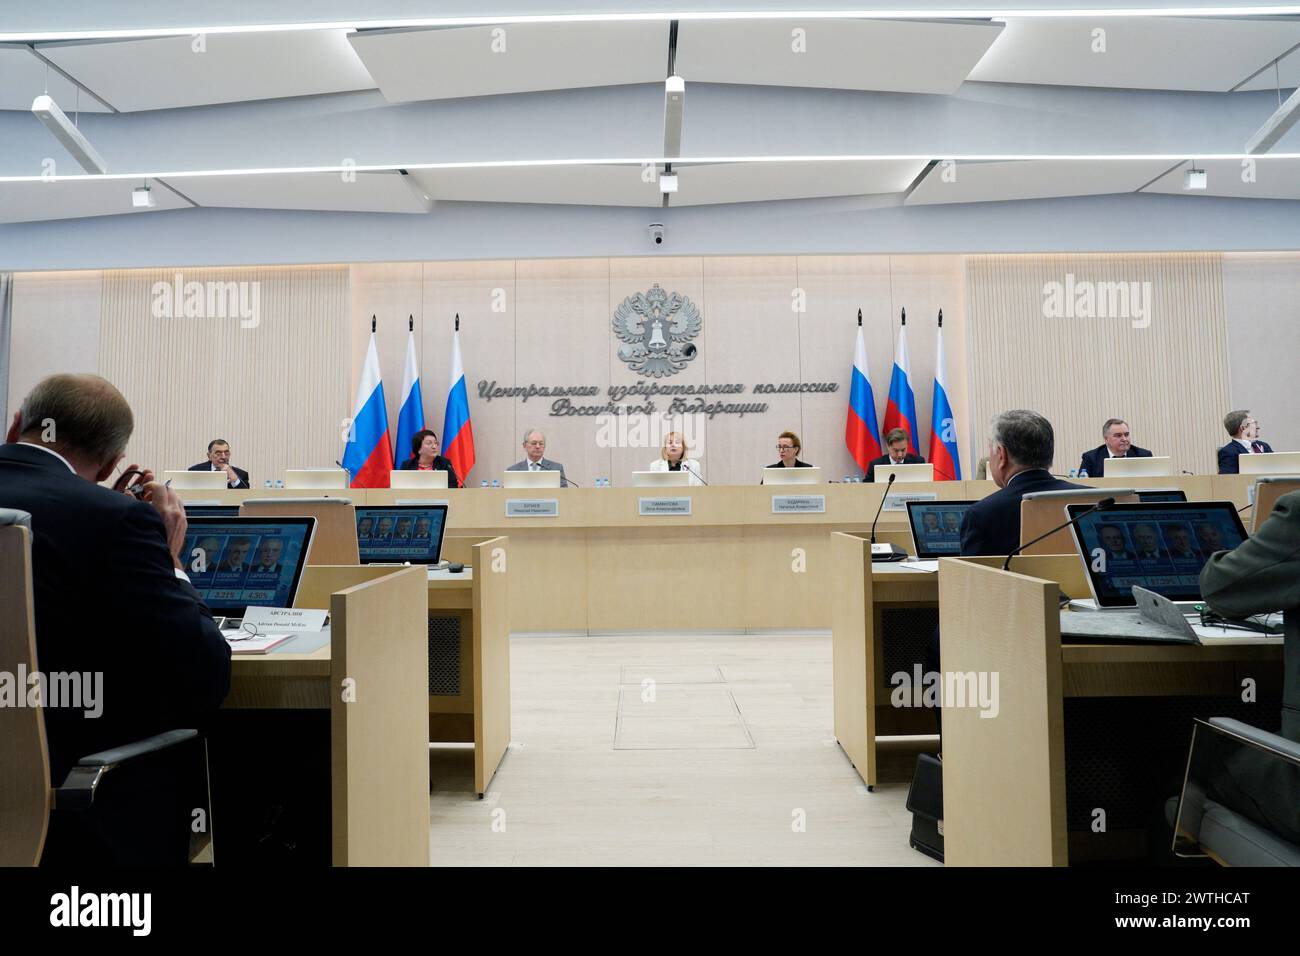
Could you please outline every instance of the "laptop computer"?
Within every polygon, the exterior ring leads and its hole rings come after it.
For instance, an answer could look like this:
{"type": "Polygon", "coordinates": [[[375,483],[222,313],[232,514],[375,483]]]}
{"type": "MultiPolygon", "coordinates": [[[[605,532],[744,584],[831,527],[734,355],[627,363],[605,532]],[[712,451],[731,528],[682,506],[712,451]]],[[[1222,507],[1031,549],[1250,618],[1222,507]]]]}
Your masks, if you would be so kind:
{"type": "Polygon", "coordinates": [[[966,512],[975,502],[971,500],[913,501],[905,502],[916,556],[918,560],[957,556],[960,552],[960,528],[966,512]]]}
{"type": "Polygon", "coordinates": [[[248,607],[290,608],[294,604],[315,531],[316,519],[311,517],[289,517],[261,518],[233,517],[189,517],[184,549],[184,568],[192,584],[214,615],[226,617],[223,628],[236,628],[248,607]]]}
{"type": "Polygon", "coordinates": [[[413,505],[357,506],[356,512],[360,564],[420,564],[439,567],[448,509],[447,504],[413,505]]]}
{"type": "MultiPolygon", "coordinates": [[[[1071,606],[1084,609],[1135,608],[1133,589],[1135,585],[1181,604],[1194,604],[1200,600],[1199,575],[1210,553],[1237,548],[1248,536],[1232,502],[1121,503],[1081,518],[1070,529],[1093,596],[1092,602],[1071,601],[1071,606]]],[[[1080,518],[1091,506],[1076,504],[1066,508],[1069,518],[1080,518]]]]}

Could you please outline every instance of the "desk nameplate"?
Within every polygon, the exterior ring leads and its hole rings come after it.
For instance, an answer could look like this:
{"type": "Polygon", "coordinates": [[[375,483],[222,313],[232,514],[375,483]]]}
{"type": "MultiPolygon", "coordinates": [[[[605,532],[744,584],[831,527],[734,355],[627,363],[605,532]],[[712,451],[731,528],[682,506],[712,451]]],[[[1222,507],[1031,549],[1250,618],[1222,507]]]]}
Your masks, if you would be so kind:
{"type": "Polygon", "coordinates": [[[938,501],[938,492],[893,492],[885,496],[883,511],[888,512],[906,511],[906,502],[911,501],[938,501]]]}
{"type": "Polygon", "coordinates": [[[558,517],[558,499],[551,498],[547,499],[540,498],[536,499],[506,499],[506,517],[558,517]]]}
{"type": "Polygon", "coordinates": [[[691,497],[642,497],[638,499],[640,516],[661,516],[665,515],[688,516],[692,514],[692,501],[691,497]]]}
{"type": "Polygon", "coordinates": [[[806,514],[825,513],[825,495],[772,495],[772,514],[781,514],[802,513],[806,514]]]}

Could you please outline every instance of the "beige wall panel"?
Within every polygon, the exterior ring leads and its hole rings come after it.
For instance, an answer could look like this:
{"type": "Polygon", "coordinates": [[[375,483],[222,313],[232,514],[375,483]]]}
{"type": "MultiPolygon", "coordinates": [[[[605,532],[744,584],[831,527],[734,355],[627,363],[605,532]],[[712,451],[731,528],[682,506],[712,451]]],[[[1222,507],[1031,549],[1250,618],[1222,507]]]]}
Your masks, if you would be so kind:
{"type": "MultiPolygon", "coordinates": [[[[1262,436],[1276,451],[1300,450],[1300,404],[1295,383],[1295,373],[1300,353],[1300,253],[1233,254],[1223,255],[1223,279],[1230,373],[1229,405],[1233,408],[1249,408],[1261,422],[1262,436]]],[[[1205,426],[1219,446],[1225,444],[1229,437],[1217,422],[1207,422],[1205,426]]]]}
{"type": "Polygon", "coordinates": [[[1100,427],[1109,416],[1128,419],[1137,443],[1159,455],[1172,455],[1174,467],[1204,474],[1215,471],[1214,448],[1220,443],[1215,427],[1228,403],[1226,336],[1220,257],[1216,254],[1173,254],[1169,255],[972,256],[967,259],[968,340],[973,408],[977,409],[969,447],[985,448],[989,416],[1001,409],[1025,407],[1040,411],[1053,422],[1056,434],[1055,472],[1063,473],[1078,466],[1081,452],[1101,444],[1100,427]],[[1046,318],[1044,286],[1073,274],[1075,282],[1151,282],[1151,311],[1149,327],[1135,327],[1136,318],[1046,318]]]}
{"type": "Polygon", "coordinates": [[[14,276],[8,400],[9,416],[17,411],[23,398],[39,380],[51,374],[66,372],[99,372],[102,273],[95,271],[54,273],[18,273],[14,276]]]}
{"type": "Polygon", "coordinates": [[[720,414],[710,420],[708,481],[722,484],[753,484],[759,480],[760,468],[777,460],[774,444],[780,431],[790,429],[802,436],[801,403],[798,395],[753,395],[752,388],[759,383],[776,385],[799,381],[800,314],[791,309],[792,293],[797,284],[795,257],[759,257],[755,258],[710,258],[704,260],[705,294],[710,310],[705,322],[703,354],[707,379],[711,384],[734,383],[745,386],[745,394],[710,397],[709,402],[744,403],[767,402],[768,411],[746,415],[720,414]]]}
{"type": "Polygon", "coordinates": [[[423,263],[425,320],[421,344],[421,371],[428,419],[441,438],[445,411],[453,332],[453,315],[460,314],[462,359],[475,438],[476,464],[469,478],[474,485],[500,478],[500,472],[523,456],[518,431],[528,424],[518,418],[516,400],[499,398],[489,402],[478,398],[479,381],[496,382],[502,387],[528,381],[526,366],[517,362],[515,346],[516,301],[514,261],[488,261],[484,262],[423,263]]]}
{"type": "MultiPolygon", "coordinates": [[[[535,383],[539,386],[598,386],[597,396],[569,398],[574,407],[605,403],[610,380],[609,267],[607,259],[518,261],[516,284],[516,352],[517,384],[535,383]]],[[[519,459],[523,451],[518,445],[524,428],[540,427],[547,435],[547,457],[562,463],[568,475],[585,488],[593,485],[596,477],[610,477],[610,448],[597,445],[602,419],[588,415],[551,416],[555,398],[535,397],[525,402],[514,399],[520,435],[514,437],[519,459]]]]}
{"type": "Polygon", "coordinates": [[[340,424],[350,413],[348,336],[349,332],[349,269],[345,266],[183,270],[183,282],[256,282],[259,305],[258,324],[244,328],[239,318],[154,318],[151,309],[154,282],[173,283],[175,270],[105,271],[103,281],[100,371],[121,389],[135,410],[137,426],[126,458],[159,469],[181,469],[204,459],[207,441],[221,436],[232,444],[232,462],[249,470],[255,488],[268,478],[280,478],[287,467],[330,466],[341,452],[340,424]]]}

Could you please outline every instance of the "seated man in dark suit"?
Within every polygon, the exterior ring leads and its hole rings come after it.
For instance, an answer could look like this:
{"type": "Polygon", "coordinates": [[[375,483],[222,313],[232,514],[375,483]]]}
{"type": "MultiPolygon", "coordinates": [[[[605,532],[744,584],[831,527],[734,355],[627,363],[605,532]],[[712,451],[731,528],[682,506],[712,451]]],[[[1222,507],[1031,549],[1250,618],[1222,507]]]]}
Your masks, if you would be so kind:
{"type": "Polygon", "coordinates": [[[1273,449],[1265,442],[1259,440],[1259,422],[1246,410],[1233,410],[1225,416],[1223,424],[1231,439],[1226,445],[1218,449],[1218,474],[1240,474],[1239,458],[1242,454],[1272,453],[1273,449]]]}
{"type": "Polygon", "coordinates": [[[968,508],[961,530],[961,555],[1006,555],[1020,546],[1020,501],[1027,493],[1074,489],[1085,487],[1053,477],[1049,472],[1054,456],[1054,433],[1050,422],[1033,411],[1013,410],[998,415],[994,420],[990,442],[989,475],[1001,489],[968,508]]]}
{"type": "Polygon", "coordinates": [[[194,471],[224,471],[227,476],[227,487],[233,489],[247,489],[251,487],[248,472],[230,464],[231,451],[229,443],[222,439],[216,439],[208,443],[208,460],[192,466],[187,470],[194,471]]]}
{"type": "MultiPolygon", "coordinates": [[[[60,785],[78,758],[178,728],[202,729],[226,696],[230,679],[230,648],[183,571],[180,556],[188,528],[181,500],[148,472],[131,465],[112,489],[98,485],[115,473],[133,429],[133,414],[125,399],[109,382],[95,375],[61,375],[46,378],[25,398],[0,449],[0,506],[31,513],[34,614],[38,660],[43,673],[102,673],[103,714],[92,720],[80,710],[52,707],[44,711],[52,785],[60,785]],[[140,497],[123,491],[134,476],[139,478],[140,497]]],[[[43,862],[154,863],[185,853],[190,803],[184,805],[179,832],[158,824],[177,811],[179,787],[154,782],[130,794],[129,806],[113,804],[107,784],[95,813],[85,820],[70,814],[56,815],[46,844],[43,862]]]]}
{"type": "Polygon", "coordinates": [[[908,434],[903,428],[894,428],[884,435],[887,453],[869,462],[866,474],[866,482],[875,482],[875,470],[877,466],[887,466],[891,464],[925,464],[925,458],[908,452],[908,434]]]}
{"type": "Polygon", "coordinates": [[[1104,477],[1105,462],[1111,458],[1140,457],[1152,457],[1152,451],[1131,444],[1131,432],[1128,423],[1120,419],[1111,418],[1103,425],[1104,444],[1083,454],[1079,468],[1080,472],[1086,472],[1088,477],[1104,477]]]}

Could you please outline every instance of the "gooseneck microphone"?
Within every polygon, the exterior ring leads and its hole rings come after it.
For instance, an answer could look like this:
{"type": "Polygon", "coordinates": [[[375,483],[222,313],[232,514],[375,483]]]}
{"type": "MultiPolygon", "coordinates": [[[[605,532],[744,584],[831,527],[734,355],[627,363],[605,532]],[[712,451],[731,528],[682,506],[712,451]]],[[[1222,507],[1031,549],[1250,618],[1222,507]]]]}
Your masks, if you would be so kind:
{"type": "Polygon", "coordinates": [[[695,471],[682,462],[680,466],[682,471],[683,470],[700,480],[703,485],[708,486],[709,483],[700,475],[695,471]]]}
{"type": "Polygon", "coordinates": [[[1002,567],[1002,571],[1007,571],[1013,557],[1019,554],[1028,547],[1050,536],[1075,524],[1084,518],[1098,511],[1107,510],[1116,504],[1115,497],[1108,497],[1100,501],[1085,511],[1073,518],[1026,543],[1022,544],[1007,555],[1002,567]]]}
{"type": "Polygon", "coordinates": [[[876,544],[876,527],[885,502],[888,496],[890,488],[896,479],[896,473],[891,472],[888,479],[881,502],[871,526],[870,542],[873,562],[887,562],[905,560],[907,553],[893,544],[876,544]]]}

